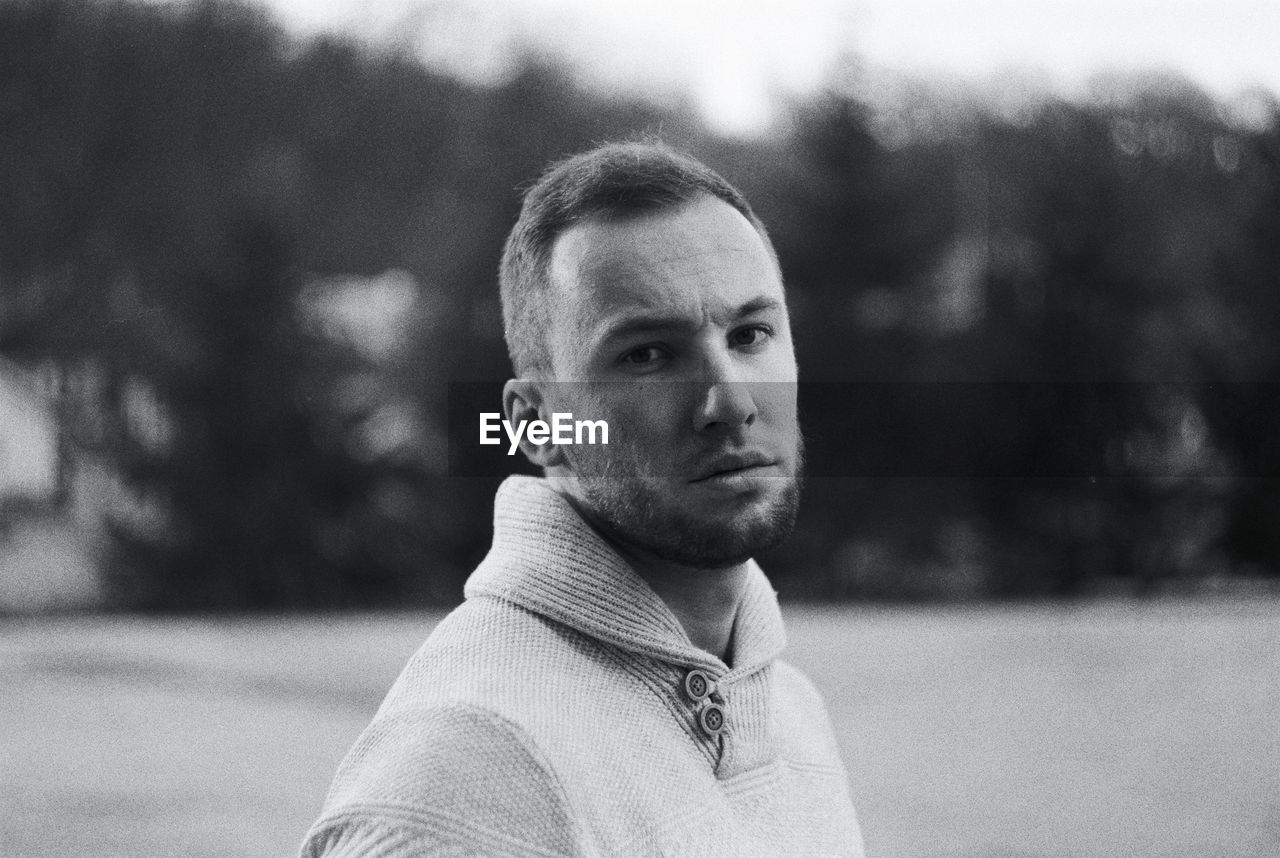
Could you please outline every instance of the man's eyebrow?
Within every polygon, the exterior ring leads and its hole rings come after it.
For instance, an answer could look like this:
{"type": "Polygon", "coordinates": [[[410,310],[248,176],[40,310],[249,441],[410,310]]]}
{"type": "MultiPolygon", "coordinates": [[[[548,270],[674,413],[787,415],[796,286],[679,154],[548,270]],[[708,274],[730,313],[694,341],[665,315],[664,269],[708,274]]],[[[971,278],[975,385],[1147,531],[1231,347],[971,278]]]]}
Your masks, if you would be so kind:
{"type": "Polygon", "coordinates": [[[780,309],[783,303],[774,297],[761,296],[747,302],[740,307],[733,318],[739,318],[768,310],[780,309]]]}
{"type": "MultiPolygon", "coordinates": [[[[600,343],[637,334],[665,330],[688,330],[698,327],[688,317],[675,315],[667,316],[656,314],[642,313],[623,317],[610,324],[599,338],[600,343]]],[[[758,313],[781,308],[783,303],[774,297],[760,296],[746,302],[729,316],[730,321],[758,313]]]]}
{"type": "Polygon", "coordinates": [[[642,314],[623,317],[615,321],[608,326],[599,339],[602,342],[642,333],[647,333],[661,330],[688,329],[696,327],[688,318],[680,316],[669,316],[642,314]]]}
{"type": "Polygon", "coordinates": [[[685,316],[667,316],[645,312],[638,314],[627,315],[613,321],[600,337],[600,342],[638,334],[649,333],[655,330],[667,330],[697,327],[685,316]]]}

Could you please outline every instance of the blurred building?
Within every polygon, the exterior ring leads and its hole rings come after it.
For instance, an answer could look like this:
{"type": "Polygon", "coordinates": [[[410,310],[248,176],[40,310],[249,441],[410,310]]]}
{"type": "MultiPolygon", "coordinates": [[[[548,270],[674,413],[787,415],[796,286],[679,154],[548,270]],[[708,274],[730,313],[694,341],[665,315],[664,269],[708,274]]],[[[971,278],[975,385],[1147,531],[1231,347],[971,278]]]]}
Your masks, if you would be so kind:
{"type": "Polygon", "coordinates": [[[72,462],[60,457],[57,411],[59,376],[52,370],[31,370],[0,359],[0,613],[80,608],[98,604],[102,596],[97,563],[105,536],[106,511],[120,500],[121,487],[102,464],[85,458],[72,462]]]}

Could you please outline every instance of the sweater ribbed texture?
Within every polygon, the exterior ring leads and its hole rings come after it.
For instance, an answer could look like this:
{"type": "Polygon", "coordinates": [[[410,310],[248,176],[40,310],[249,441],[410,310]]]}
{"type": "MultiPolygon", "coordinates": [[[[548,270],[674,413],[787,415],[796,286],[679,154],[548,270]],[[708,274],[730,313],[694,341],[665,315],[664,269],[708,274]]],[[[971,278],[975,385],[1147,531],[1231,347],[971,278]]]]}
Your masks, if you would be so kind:
{"type": "Polygon", "coordinates": [[[464,602],[440,623],[407,666],[337,772],[321,815],[303,843],[302,858],[494,855],[615,856],[862,856],[862,843],[842,766],[821,698],[800,673],[778,658],[786,642],[775,593],[755,563],[734,626],[732,666],[693,645],[663,600],[541,478],[513,477],[502,483],[496,501],[493,549],[466,583],[464,602]],[[713,701],[723,707],[726,725],[717,736],[705,731],[682,683],[694,667],[714,680],[713,701]]]}

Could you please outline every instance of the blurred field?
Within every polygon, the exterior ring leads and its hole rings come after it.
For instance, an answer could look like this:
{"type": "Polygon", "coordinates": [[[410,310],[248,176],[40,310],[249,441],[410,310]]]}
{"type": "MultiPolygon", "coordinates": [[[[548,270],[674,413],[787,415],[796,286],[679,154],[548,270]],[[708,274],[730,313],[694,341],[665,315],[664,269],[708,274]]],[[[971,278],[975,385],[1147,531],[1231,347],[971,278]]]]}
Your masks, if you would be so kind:
{"type": "MultiPolygon", "coordinates": [[[[1280,603],[1221,601],[927,609],[791,608],[789,656],[825,690],[851,772],[870,856],[877,858],[936,856],[1280,856],[1280,603]]],[[[4,619],[0,625],[0,851],[6,856],[290,856],[318,808],[334,767],[438,614],[257,619],[4,619]]]]}

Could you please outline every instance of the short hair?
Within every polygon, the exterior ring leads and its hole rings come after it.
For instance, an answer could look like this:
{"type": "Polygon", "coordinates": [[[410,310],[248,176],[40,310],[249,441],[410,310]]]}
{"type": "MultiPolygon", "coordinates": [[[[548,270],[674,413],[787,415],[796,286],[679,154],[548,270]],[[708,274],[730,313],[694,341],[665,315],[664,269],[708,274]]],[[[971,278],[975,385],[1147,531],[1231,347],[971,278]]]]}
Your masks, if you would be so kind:
{"type": "Polygon", "coordinates": [[[515,373],[549,368],[550,352],[545,333],[551,328],[551,300],[550,260],[556,239],[572,225],[593,217],[615,218],[647,211],[676,207],[708,194],[732,206],[751,223],[777,266],[777,256],[765,228],[740,191],[700,161],[661,142],[651,141],[607,143],[552,164],[525,194],[519,218],[507,238],[500,267],[499,278],[505,340],[515,373]]]}

